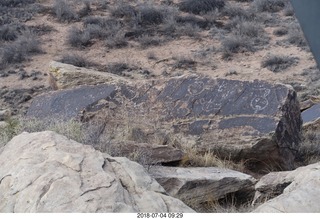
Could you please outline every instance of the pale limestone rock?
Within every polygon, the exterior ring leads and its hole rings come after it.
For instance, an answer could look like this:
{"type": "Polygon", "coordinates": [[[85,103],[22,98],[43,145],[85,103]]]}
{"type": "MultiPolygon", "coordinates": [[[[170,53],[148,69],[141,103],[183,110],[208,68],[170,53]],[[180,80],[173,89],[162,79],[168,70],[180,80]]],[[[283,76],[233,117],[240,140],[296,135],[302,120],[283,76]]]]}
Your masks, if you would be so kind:
{"type": "Polygon", "coordinates": [[[256,190],[263,196],[267,197],[273,196],[278,193],[280,193],[280,195],[274,198],[259,206],[254,212],[277,213],[285,212],[286,213],[319,213],[320,211],[319,205],[320,195],[320,163],[316,163],[308,166],[299,168],[293,171],[287,172],[271,173],[261,178],[259,182],[256,186],[256,190]],[[282,188],[282,193],[280,188],[282,188]]]}
{"type": "Polygon", "coordinates": [[[149,176],[142,166],[125,158],[115,158],[95,150],[90,146],[81,144],[50,131],[36,133],[23,133],[13,138],[4,148],[0,156],[0,212],[194,212],[179,200],[166,195],[164,190],[154,179],[149,176]]]}

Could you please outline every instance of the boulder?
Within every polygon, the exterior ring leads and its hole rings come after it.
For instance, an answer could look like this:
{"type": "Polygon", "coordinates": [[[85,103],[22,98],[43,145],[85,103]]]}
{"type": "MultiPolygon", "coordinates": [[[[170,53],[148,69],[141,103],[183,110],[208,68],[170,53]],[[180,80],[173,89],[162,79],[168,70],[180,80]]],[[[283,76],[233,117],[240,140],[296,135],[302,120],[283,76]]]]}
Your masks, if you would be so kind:
{"type": "Polygon", "coordinates": [[[107,85],[87,86],[52,93],[38,97],[33,103],[26,115],[38,117],[44,116],[54,118],[58,115],[68,117],[78,116],[83,122],[105,123],[102,135],[117,140],[128,140],[154,144],[180,145],[184,147],[195,147],[201,152],[209,151],[214,152],[221,157],[236,160],[246,160],[246,164],[254,171],[273,169],[289,170],[293,168],[293,161],[301,139],[301,127],[302,123],[299,104],[296,94],[292,87],[281,84],[272,84],[262,81],[242,81],[219,79],[193,75],[189,75],[163,80],[157,80],[141,81],[134,83],[113,82],[107,85]],[[139,132],[138,136],[133,134],[139,132]]]}
{"type": "Polygon", "coordinates": [[[51,74],[55,77],[58,89],[74,88],[80,85],[96,85],[98,84],[116,81],[126,81],[125,79],[114,74],[93,70],[91,69],[78,67],[68,64],[52,61],[49,65],[49,70],[51,74]]]}
{"type": "Polygon", "coordinates": [[[192,203],[192,205],[200,205],[206,202],[218,200],[225,197],[229,194],[233,193],[244,194],[248,195],[250,192],[252,197],[254,193],[254,185],[256,181],[252,176],[232,170],[213,167],[193,167],[187,168],[177,167],[151,166],[148,171],[152,177],[156,179],[171,196],[178,198],[186,203],[192,203]]]}
{"type": "Polygon", "coordinates": [[[256,185],[256,189],[259,195],[265,198],[270,197],[278,196],[268,201],[257,207],[254,211],[256,213],[260,212],[263,213],[319,213],[320,211],[319,207],[320,193],[320,163],[314,164],[299,168],[293,171],[270,173],[262,177],[256,185]]]}
{"type": "Polygon", "coordinates": [[[152,178],[148,174],[142,166],[125,158],[115,158],[95,150],[91,146],[81,144],[50,131],[35,133],[23,133],[13,138],[4,148],[0,155],[0,212],[195,212],[182,202],[165,194],[165,190],[152,178]]]}

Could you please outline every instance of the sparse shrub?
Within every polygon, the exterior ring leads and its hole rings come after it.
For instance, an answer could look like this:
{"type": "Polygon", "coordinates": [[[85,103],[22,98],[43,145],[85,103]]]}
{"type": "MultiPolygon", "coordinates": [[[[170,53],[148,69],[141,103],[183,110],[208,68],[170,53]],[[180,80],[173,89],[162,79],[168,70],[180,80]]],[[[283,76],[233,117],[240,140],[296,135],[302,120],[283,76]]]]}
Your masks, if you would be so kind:
{"type": "Polygon", "coordinates": [[[196,61],[190,58],[186,57],[179,57],[175,58],[176,60],[176,61],[173,66],[173,69],[177,69],[175,68],[181,69],[194,68],[196,64],[196,61]]]}
{"type": "Polygon", "coordinates": [[[23,6],[23,5],[35,3],[36,0],[1,0],[0,2],[0,6],[8,7],[12,7],[23,6]]]}
{"type": "Polygon", "coordinates": [[[78,15],[77,14],[65,0],[55,0],[53,7],[53,13],[57,18],[60,22],[70,22],[78,19],[78,15]]]}
{"type": "Polygon", "coordinates": [[[17,40],[13,42],[9,43],[4,46],[3,47],[1,51],[1,61],[2,65],[4,65],[14,63],[19,63],[24,61],[28,59],[29,55],[36,54],[42,52],[39,41],[30,33],[24,33],[23,35],[19,36],[17,40]]]}
{"type": "Polygon", "coordinates": [[[130,71],[134,69],[126,63],[122,62],[114,62],[116,63],[111,63],[107,65],[106,70],[111,73],[119,75],[123,75],[124,70],[125,71],[130,71]]]}
{"type": "Polygon", "coordinates": [[[317,129],[311,127],[307,130],[304,130],[303,135],[302,142],[297,153],[297,157],[296,161],[297,161],[299,166],[305,166],[310,164],[315,163],[320,161],[320,135],[317,129]]]}
{"type": "Polygon", "coordinates": [[[81,17],[81,18],[89,15],[92,10],[90,6],[90,2],[89,1],[85,1],[82,3],[84,3],[83,7],[80,9],[78,13],[79,17],[81,17]]]}
{"type": "Polygon", "coordinates": [[[264,34],[264,30],[262,26],[259,23],[251,21],[243,21],[237,26],[237,30],[236,31],[238,35],[243,36],[254,38],[261,36],[264,34]]]}
{"type": "Polygon", "coordinates": [[[73,65],[79,67],[87,67],[96,66],[96,64],[88,60],[84,57],[80,55],[75,53],[70,53],[72,54],[65,54],[57,61],[64,63],[73,65]]]}
{"type": "Polygon", "coordinates": [[[187,36],[196,38],[200,36],[201,29],[196,25],[193,25],[189,23],[184,24],[186,25],[177,26],[176,31],[178,36],[187,36]]]}
{"type": "Polygon", "coordinates": [[[111,12],[112,16],[119,18],[125,18],[129,19],[135,16],[136,16],[137,13],[134,7],[128,4],[123,2],[119,2],[115,7],[111,9],[111,12]]]}
{"type": "Polygon", "coordinates": [[[242,37],[240,36],[234,36],[236,35],[225,38],[222,42],[223,58],[224,59],[228,59],[235,53],[241,53],[249,51],[251,52],[255,51],[253,44],[253,42],[249,40],[249,38],[242,37]]]}
{"type": "Polygon", "coordinates": [[[108,19],[101,17],[88,17],[84,19],[84,24],[85,28],[84,32],[88,32],[90,36],[90,38],[94,38],[103,39],[112,37],[118,34],[118,33],[122,28],[122,23],[116,20],[112,19],[108,19]]]}
{"type": "Polygon", "coordinates": [[[147,58],[151,60],[157,60],[157,57],[155,53],[151,51],[147,53],[147,58]]]}
{"type": "Polygon", "coordinates": [[[275,55],[271,55],[263,60],[261,64],[261,67],[266,68],[271,71],[276,72],[274,73],[282,71],[288,68],[293,65],[296,65],[298,60],[298,58],[297,57],[281,56],[275,55]]]}
{"type": "Polygon", "coordinates": [[[18,34],[16,28],[13,28],[11,24],[6,24],[2,26],[0,26],[0,41],[11,41],[15,40],[18,36],[18,34]]]}
{"type": "Polygon", "coordinates": [[[281,10],[285,7],[286,3],[286,1],[284,0],[254,0],[253,4],[257,11],[260,12],[277,12],[281,10]]]}
{"type": "Polygon", "coordinates": [[[197,26],[203,29],[205,29],[212,25],[208,20],[202,19],[196,16],[192,15],[188,15],[186,16],[178,16],[176,19],[177,23],[186,24],[191,24],[193,26],[197,26]]]}
{"type": "Polygon", "coordinates": [[[222,0],[184,0],[178,5],[180,10],[182,11],[191,13],[196,14],[206,13],[210,11],[212,11],[216,9],[221,9],[225,6],[225,2],[222,0]]]}
{"type": "Polygon", "coordinates": [[[147,4],[143,4],[137,8],[137,16],[138,24],[142,26],[151,25],[158,25],[164,22],[164,17],[165,16],[161,8],[156,8],[155,6],[147,4]]]}
{"type": "Polygon", "coordinates": [[[126,38],[125,37],[125,33],[123,31],[119,31],[110,35],[109,35],[105,41],[105,46],[108,48],[122,48],[127,46],[128,44],[128,42],[126,38]]]}
{"type": "Polygon", "coordinates": [[[158,46],[162,43],[162,39],[161,38],[157,36],[143,35],[142,36],[137,39],[137,40],[140,44],[141,47],[145,49],[146,48],[152,46],[158,46]]]}
{"type": "Polygon", "coordinates": [[[68,30],[67,41],[68,44],[73,47],[84,47],[89,45],[90,43],[91,37],[89,32],[88,31],[84,31],[79,29],[75,27],[73,27],[68,30]]]}
{"type": "Polygon", "coordinates": [[[288,34],[287,41],[291,44],[302,48],[307,46],[307,42],[306,41],[299,25],[300,24],[295,23],[291,23],[293,24],[290,24],[288,30],[288,34]]]}
{"type": "Polygon", "coordinates": [[[48,25],[42,24],[41,25],[29,26],[30,29],[34,34],[39,36],[47,34],[53,31],[54,29],[53,27],[48,25]]]}
{"type": "Polygon", "coordinates": [[[288,34],[288,30],[286,28],[282,27],[280,28],[278,28],[273,31],[273,34],[276,36],[283,36],[287,34],[288,34]]]}
{"type": "Polygon", "coordinates": [[[239,20],[253,20],[256,18],[256,14],[255,13],[251,8],[247,9],[243,9],[242,7],[236,6],[229,4],[225,6],[222,11],[222,14],[227,16],[231,18],[235,18],[239,20]]]}

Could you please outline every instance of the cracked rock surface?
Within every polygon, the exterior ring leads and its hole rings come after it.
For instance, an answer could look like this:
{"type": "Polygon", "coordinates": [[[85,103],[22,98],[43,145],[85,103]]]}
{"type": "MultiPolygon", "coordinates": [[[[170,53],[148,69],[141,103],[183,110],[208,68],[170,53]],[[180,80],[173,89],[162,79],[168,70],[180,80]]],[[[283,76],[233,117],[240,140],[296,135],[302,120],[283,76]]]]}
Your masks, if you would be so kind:
{"type": "Polygon", "coordinates": [[[256,199],[270,198],[276,196],[258,207],[254,212],[258,213],[319,213],[320,211],[319,205],[320,195],[320,162],[299,168],[293,171],[277,172],[270,173],[262,177],[255,187],[256,191],[256,199]]]}
{"type": "Polygon", "coordinates": [[[29,109],[27,115],[41,118],[45,117],[54,118],[61,116],[67,119],[78,117],[83,122],[99,124],[104,128],[101,136],[118,141],[132,141],[140,143],[167,145],[177,147],[181,144],[191,148],[196,148],[201,152],[213,151],[224,159],[245,160],[249,168],[254,171],[263,171],[267,169],[293,170],[293,162],[301,140],[301,129],[302,123],[299,103],[295,92],[292,87],[281,84],[272,84],[262,81],[244,81],[217,79],[196,75],[188,75],[169,79],[140,81],[135,83],[115,80],[106,84],[91,86],[85,86],[53,92],[36,98],[29,109]]]}
{"type": "Polygon", "coordinates": [[[50,131],[35,133],[23,133],[15,137],[5,146],[0,154],[0,212],[194,212],[182,202],[165,194],[165,190],[152,178],[146,172],[142,166],[125,158],[115,158],[95,150],[90,145],[83,145],[50,131]]]}

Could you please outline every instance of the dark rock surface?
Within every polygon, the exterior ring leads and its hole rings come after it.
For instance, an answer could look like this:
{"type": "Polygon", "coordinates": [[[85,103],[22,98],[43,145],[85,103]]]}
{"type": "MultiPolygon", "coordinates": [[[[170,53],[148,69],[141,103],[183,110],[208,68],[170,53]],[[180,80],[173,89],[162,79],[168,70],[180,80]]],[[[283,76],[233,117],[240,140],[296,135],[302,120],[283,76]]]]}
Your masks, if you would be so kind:
{"type": "Polygon", "coordinates": [[[33,103],[28,112],[29,116],[43,117],[47,116],[51,117],[62,116],[69,118],[79,115],[82,121],[105,121],[106,127],[102,135],[121,140],[126,139],[145,143],[174,145],[176,141],[185,147],[196,147],[201,151],[214,151],[221,157],[239,160],[246,160],[252,169],[273,168],[289,169],[293,168],[293,160],[300,141],[300,132],[302,123],[299,104],[295,92],[291,87],[280,84],[273,85],[262,81],[251,82],[220,79],[212,79],[208,77],[184,76],[167,80],[147,81],[134,84],[115,83],[111,85],[86,86],[74,89],[55,92],[37,98],[33,103]],[[139,130],[139,136],[132,136],[132,130],[139,130]]]}
{"type": "Polygon", "coordinates": [[[91,105],[96,103],[100,100],[106,98],[110,96],[112,92],[115,92],[115,87],[108,85],[99,85],[95,86],[84,86],[80,88],[69,90],[54,92],[48,95],[44,95],[40,96],[34,100],[27,113],[27,115],[36,117],[41,118],[47,117],[58,118],[69,119],[73,118],[78,115],[80,111],[91,105]]]}
{"type": "Polygon", "coordinates": [[[320,104],[317,104],[313,106],[308,109],[306,109],[306,110],[302,112],[301,117],[302,115],[302,119],[304,124],[307,123],[312,122],[320,118],[320,104]]]}

